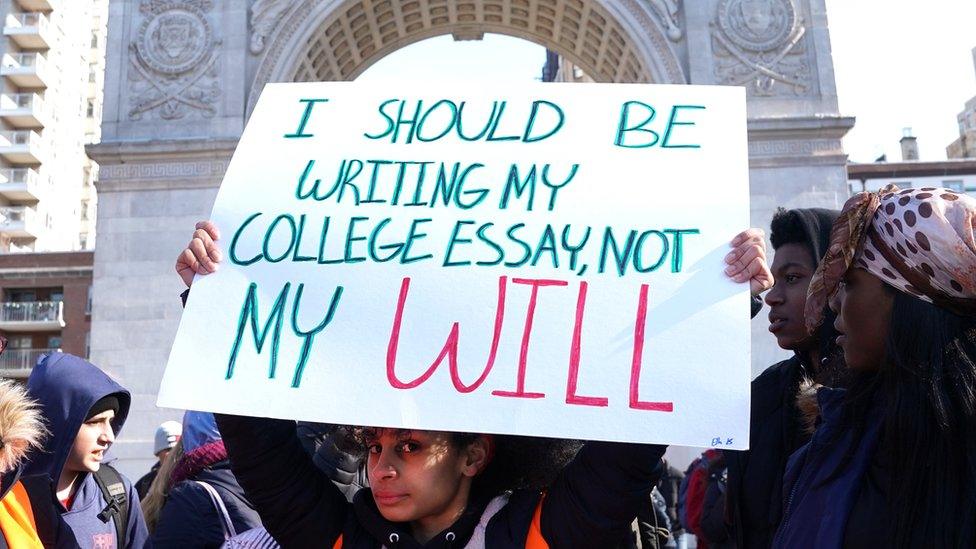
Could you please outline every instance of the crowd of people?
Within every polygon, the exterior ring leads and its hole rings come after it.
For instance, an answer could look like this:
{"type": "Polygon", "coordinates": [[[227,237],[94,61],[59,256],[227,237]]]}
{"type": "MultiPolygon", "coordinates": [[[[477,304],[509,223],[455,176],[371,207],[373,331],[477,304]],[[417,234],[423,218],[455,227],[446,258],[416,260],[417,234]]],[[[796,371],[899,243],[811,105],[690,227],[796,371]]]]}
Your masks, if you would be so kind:
{"type": "MultiPolygon", "coordinates": [[[[793,356],[764,370],[752,383],[749,451],[708,450],[683,473],[664,461],[665,446],[304,423],[189,411],[181,422],[161,425],[155,437],[156,465],[136,484],[114,469],[106,455],[130,413],[130,394],[95,366],[78,357],[57,353],[41,358],[24,389],[8,381],[0,384],[0,547],[168,547],[339,548],[676,547],[682,531],[696,536],[699,547],[750,549],[896,547],[976,548],[976,265],[976,199],[942,188],[889,189],[856,195],[839,211],[816,209],[779,210],[773,218],[769,238],[775,252],[771,266],[766,263],[765,232],[752,228],[733,239],[725,273],[736,282],[750,284],[756,315],[764,291],[771,335],[793,356]]],[[[175,269],[189,288],[195,276],[214,272],[221,260],[220,235],[213,223],[200,222],[175,269]]]]}

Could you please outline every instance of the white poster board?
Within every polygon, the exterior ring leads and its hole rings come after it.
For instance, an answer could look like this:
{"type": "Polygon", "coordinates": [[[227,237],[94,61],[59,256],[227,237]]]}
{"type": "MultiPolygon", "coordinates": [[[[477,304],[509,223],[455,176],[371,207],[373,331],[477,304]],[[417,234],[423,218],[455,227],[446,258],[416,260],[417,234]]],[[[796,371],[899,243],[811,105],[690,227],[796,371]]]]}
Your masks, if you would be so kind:
{"type": "Polygon", "coordinates": [[[225,258],[217,273],[195,279],[157,399],[160,406],[347,424],[743,448],[748,444],[750,357],[748,284],[735,284],[722,273],[730,240],[749,223],[745,96],[742,88],[693,86],[540,84],[513,88],[436,84],[382,88],[353,83],[269,84],[262,93],[225,175],[213,212],[225,258]]]}

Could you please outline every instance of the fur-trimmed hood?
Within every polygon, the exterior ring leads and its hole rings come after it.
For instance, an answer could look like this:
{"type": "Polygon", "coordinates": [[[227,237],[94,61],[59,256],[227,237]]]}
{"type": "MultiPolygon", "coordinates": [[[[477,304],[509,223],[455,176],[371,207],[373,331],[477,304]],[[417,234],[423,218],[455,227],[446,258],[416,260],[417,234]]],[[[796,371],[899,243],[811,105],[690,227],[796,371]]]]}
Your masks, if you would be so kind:
{"type": "Polygon", "coordinates": [[[37,403],[30,399],[25,391],[21,386],[10,380],[0,380],[0,475],[4,476],[0,484],[0,499],[12,487],[19,475],[23,460],[30,450],[40,446],[47,432],[43,425],[42,417],[37,403]]]}
{"type": "Polygon", "coordinates": [[[820,414],[820,408],[817,393],[823,386],[805,378],[800,384],[796,396],[796,405],[800,414],[801,426],[807,435],[813,435],[819,422],[820,414]]]}

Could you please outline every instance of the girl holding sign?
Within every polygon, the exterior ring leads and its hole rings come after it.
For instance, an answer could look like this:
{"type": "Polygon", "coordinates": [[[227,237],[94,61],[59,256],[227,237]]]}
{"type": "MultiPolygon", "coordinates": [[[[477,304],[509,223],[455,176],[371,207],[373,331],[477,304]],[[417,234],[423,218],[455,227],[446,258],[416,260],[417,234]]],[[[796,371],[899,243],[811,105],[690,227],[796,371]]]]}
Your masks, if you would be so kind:
{"type": "MultiPolygon", "coordinates": [[[[297,437],[294,421],[220,415],[216,418],[236,476],[259,513],[266,528],[283,547],[403,548],[616,547],[631,535],[631,524],[660,476],[665,446],[600,442],[587,442],[564,468],[562,464],[573,450],[564,443],[519,437],[366,427],[352,429],[355,438],[368,453],[366,465],[371,488],[360,490],[349,504],[341,491],[317,470],[297,437]],[[559,472],[550,483],[545,472],[559,472]],[[542,465],[536,469],[528,461],[542,465]]],[[[763,231],[754,229],[736,236],[725,273],[738,282],[749,282],[755,295],[773,283],[765,259],[763,231]]],[[[221,259],[216,226],[208,222],[198,224],[193,239],[177,260],[177,270],[188,287],[195,275],[212,273],[221,259]]]]}
{"type": "Polygon", "coordinates": [[[861,547],[976,547],[976,354],[976,199],[949,190],[932,188],[898,190],[891,186],[877,193],[859,193],[848,201],[833,228],[828,251],[811,281],[805,316],[811,333],[822,320],[824,303],[837,313],[838,341],[853,377],[847,390],[826,389],[819,391],[820,424],[811,441],[791,457],[784,480],[784,515],[773,545],[780,548],[861,547]]]}

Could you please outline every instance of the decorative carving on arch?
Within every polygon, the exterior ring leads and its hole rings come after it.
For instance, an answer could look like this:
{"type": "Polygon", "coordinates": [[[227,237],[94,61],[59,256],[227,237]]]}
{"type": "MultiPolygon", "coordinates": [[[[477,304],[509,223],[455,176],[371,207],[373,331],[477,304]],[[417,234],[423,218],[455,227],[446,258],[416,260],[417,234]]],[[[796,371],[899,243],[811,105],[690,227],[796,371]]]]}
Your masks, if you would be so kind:
{"type": "MultiPolygon", "coordinates": [[[[264,29],[269,33],[260,44],[265,54],[258,66],[248,99],[249,112],[264,84],[273,81],[348,80],[354,78],[379,58],[410,43],[434,36],[453,33],[494,32],[519,37],[556,50],[601,82],[639,82],[686,83],[686,77],[665,33],[667,26],[654,4],[664,9],[673,24],[677,25],[677,0],[423,0],[333,0],[325,2],[307,0],[292,9],[284,10],[283,22],[264,29]]],[[[252,8],[252,30],[258,26],[258,9],[271,10],[279,3],[274,0],[259,0],[252,8]]],[[[262,17],[271,11],[260,11],[262,17]]]]}
{"type": "Polygon", "coordinates": [[[253,54],[259,54],[264,50],[267,40],[284,14],[293,5],[287,0],[255,0],[249,11],[249,29],[250,33],[249,44],[249,51],[253,54]]]}
{"type": "Polygon", "coordinates": [[[657,16],[664,27],[666,31],[668,38],[674,41],[680,40],[684,34],[679,23],[679,0],[645,0],[657,16]]]}
{"type": "Polygon", "coordinates": [[[207,16],[213,5],[213,0],[142,0],[140,10],[144,18],[129,46],[130,71],[129,76],[131,95],[128,117],[133,120],[141,119],[145,114],[157,114],[161,119],[181,119],[190,112],[196,112],[207,118],[216,115],[215,104],[220,95],[216,49],[222,42],[216,38],[207,16]]]}
{"type": "Polygon", "coordinates": [[[715,73],[719,84],[744,85],[751,95],[762,96],[802,95],[808,93],[812,85],[811,74],[805,42],[806,28],[794,0],[719,0],[716,18],[711,25],[711,31],[715,61],[715,73]]]}

